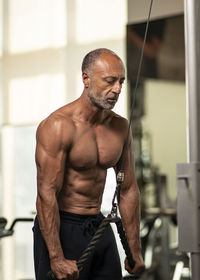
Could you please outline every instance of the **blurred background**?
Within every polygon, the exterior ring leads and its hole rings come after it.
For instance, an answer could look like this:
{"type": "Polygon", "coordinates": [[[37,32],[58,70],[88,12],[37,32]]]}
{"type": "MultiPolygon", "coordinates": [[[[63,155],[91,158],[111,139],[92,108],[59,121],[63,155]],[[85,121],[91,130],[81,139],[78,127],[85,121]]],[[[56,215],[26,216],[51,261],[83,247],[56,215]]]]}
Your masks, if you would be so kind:
{"type": "MultiPolygon", "coordinates": [[[[132,123],[134,142],[133,148],[136,166],[136,174],[141,193],[141,236],[147,272],[141,279],[174,280],[178,264],[182,263],[181,279],[189,279],[188,264],[188,256],[177,252],[176,193],[176,163],[186,162],[186,115],[184,25],[184,9],[183,0],[154,0],[151,19],[139,84],[134,102],[134,90],[144,34],[146,20],[150,4],[150,0],[8,0],[0,0],[0,159],[0,217],[7,218],[7,226],[2,219],[0,231],[5,233],[15,218],[34,218],[36,194],[35,141],[35,134],[38,123],[56,109],[80,96],[83,89],[81,78],[81,65],[84,55],[92,49],[103,47],[110,48],[122,58],[127,68],[127,80],[114,110],[123,116],[129,118],[131,106],[135,102],[132,123]]],[[[32,248],[32,222],[18,222],[8,237],[0,238],[0,280],[23,280],[34,279],[32,248]]],[[[112,168],[108,174],[102,209],[105,214],[109,212],[111,207],[111,199],[115,186],[115,176],[112,168]]],[[[118,239],[121,258],[123,263],[124,254],[118,239]]],[[[128,279],[127,273],[123,271],[124,277],[128,279]]]]}

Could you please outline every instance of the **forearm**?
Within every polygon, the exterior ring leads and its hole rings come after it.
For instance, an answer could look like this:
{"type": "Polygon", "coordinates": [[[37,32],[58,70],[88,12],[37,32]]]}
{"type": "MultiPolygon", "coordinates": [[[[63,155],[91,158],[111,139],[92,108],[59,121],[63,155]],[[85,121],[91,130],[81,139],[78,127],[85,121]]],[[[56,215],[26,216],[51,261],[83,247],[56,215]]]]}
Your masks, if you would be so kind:
{"type": "Polygon", "coordinates": [[[119,208],[125,230],[129,244],[130,247],[132,252],[140,252],[141,250],[140,235],[140,214],[139,199],[140,199],[138,187],[133,189],[131,187],[129,190],[123,193],[123,191],[121,192],[120,199],[120,203],[119,208]]]}
{"type": "Polygon", "coordinates": [[[57,200],[55,195],[48,196],[46,195],[44,200],[40,194],[39,196],[38,194],[36,206],[37,204],[37,212],[39,221],[40,229],[47,246],[49,254],[50,259],[56,259],[63,258],[63,252],[61,246],[59,235],[60,227],[60,221],[59,210],[57,200]]]}

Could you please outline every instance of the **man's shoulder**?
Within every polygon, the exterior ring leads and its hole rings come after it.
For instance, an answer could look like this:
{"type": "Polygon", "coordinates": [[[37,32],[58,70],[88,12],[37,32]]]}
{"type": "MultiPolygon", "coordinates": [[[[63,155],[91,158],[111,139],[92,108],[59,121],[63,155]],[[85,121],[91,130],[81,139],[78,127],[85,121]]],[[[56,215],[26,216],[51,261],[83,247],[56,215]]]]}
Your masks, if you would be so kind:
{"type": "Polygon", "coordinates": [[[111,111],[110,114],[110,116],[112,120],[112,122],[116,124],[121,126],[122,124],[122,126],[127,128],[128,126],[128,120],[124,117],[122,117],[122,116],[118,114],[113,111],[111,111]]]}
{"type": "Polygon", "coordinates": [[[70,106],[68,105],[66,105],[58,109],[52,113],[47,117],[43,120],[41,122],[39,125],[39,127],[44,127],[42,128],[49,127],[47,128],[57,129],[62,128],[63,124],[64,126],[69,125],[67,126],[73,125],[73,122],[70,113],[70,106]]]}
{"type": "Polygon", "coordinates": [[[73,121],[70,115],[70,110],[68,109],[68,105],[66,105],[51,113],[46,119],[42,120],[37,129],[37,137],[41,135],[41,136],[58,138],[63,139],[67,135],[72,136],[75,128],[73,121]]]}

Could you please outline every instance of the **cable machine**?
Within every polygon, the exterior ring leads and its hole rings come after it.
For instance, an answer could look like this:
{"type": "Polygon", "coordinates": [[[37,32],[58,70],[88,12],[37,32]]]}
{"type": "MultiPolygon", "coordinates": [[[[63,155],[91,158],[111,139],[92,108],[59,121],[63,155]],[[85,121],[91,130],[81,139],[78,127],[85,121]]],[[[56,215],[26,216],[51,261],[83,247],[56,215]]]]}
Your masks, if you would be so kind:
{"type": "Polygon", "coordinates": [[[190,252],[191,260],[191,264],[192,280],[200,280],[200,108],[200,79],[199,81],[200,73],[200,34],[199,30],[200,20],[200,4],[199,0],[185,0],[185,31],[186,53],[186,78],[187,100],[187,110],[188,114],[187,125],[187,163],[179,164],[177,166],[177,175],[178,197],[177,205],[179,237],[179,251],[190,252]]]}

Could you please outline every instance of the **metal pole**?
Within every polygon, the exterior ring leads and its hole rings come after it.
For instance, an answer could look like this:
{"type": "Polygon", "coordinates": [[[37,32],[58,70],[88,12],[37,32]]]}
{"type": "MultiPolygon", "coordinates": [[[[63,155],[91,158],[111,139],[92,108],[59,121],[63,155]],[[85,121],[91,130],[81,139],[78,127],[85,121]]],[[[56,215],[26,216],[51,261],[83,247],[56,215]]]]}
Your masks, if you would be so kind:
{"type": "MultiPolygon", "coordinates": [[[[191,255],[191,262],[192,280],[200,280],[200,258],[199,239],[200,241],[199,226],[200,212],[199,214],[200,203],[199,199],[200,193],[200,178],[199,174],[200,152],[200,34],[199,30],[200,22],[200,0],[185,0],[185,32],[186,54],[186,80],[187,94],[188,126],[187,136],[188,144],[188,167],[184,170],[184,165],[179,175],[183,174],[178,177],[180,187],[182,190],[180,192],[184,201],[185,201],[189,210],[189,217],[195,216],[195,218],[191,224],[194,227],[189,230],[195,232],[193,236],[188,234],[186,229],[187,225],[183,225],[184,229],[179,235],[181,240],[181,243],[186,242],[190,243],[189,239],[194,237],[193,241],[188,248],[191,255]],[[184,184],[179,181],[184,180],[184,184]]],[[[185,244],[181,244],[179,249],[188,247],[185,244]]],[[[181,200],[181,195],[178,199],[181,200]]],[[[179,218],[182,215],[178,214],[179,218]]],[[[184,219],[180,218],[181,222],[184,219]]]]}
{"type": "Polygon", "coordinates": [[[186,83],[187,87],[188,109],[188,162],[199,162],[200,160],[200,105],[200,34],[199,30],[200,22],[200,0],[185,0],[185,32],[186,54],[186,83]]]}

